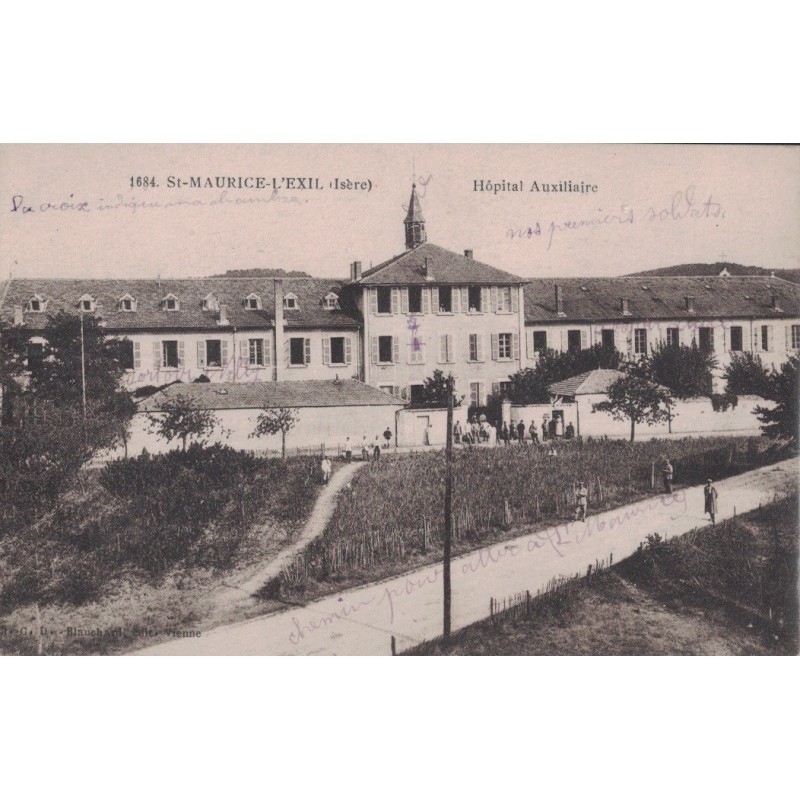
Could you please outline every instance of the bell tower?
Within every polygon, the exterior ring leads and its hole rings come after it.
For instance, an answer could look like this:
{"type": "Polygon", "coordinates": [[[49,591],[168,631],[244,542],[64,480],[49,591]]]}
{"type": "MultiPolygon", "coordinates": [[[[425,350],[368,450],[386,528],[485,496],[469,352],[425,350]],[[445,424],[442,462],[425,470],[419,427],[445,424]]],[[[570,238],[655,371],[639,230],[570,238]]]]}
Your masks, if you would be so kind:
{"type": "Polygon", "coordinates": [[[408,212],[404,222],[405,230],[406,249],[412,249],[426,242],[425,220],[422,215],[419,200],[416,193],[416,184],[412,184],[412,190],[408,208],[408,212]]]}

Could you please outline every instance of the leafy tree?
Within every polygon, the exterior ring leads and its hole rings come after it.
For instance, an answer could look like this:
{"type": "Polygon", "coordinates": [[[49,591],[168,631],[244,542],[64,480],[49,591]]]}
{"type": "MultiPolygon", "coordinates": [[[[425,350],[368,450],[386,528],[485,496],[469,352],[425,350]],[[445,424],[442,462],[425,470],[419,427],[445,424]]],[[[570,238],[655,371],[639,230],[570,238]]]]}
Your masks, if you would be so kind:
{"type": "Polygon", "coordinates": [[[712,372],[719,364],[712,350],[701,348],[694,342],[690,345],[680,345],[657,342],[653,348],[650,356],[646,359],[649,379],[653,382],[668,388],[673,396],[682,399],[703,396],[709,396],[712,392],[712,372]]]}
{"type": "Polygon", "coordinates": [[[671,396],[668,390],[652,382],[648,376],[648,366],[645,362],[625,364],[625,373],[608,388],[608,400],[593,405],[593,410],[608,413],[616,420],[630,420],[631,429],[630,442],[634,441],[636,425],[645,422],[648,426],[670,419],[671,396]]]}
{"type": "Polygon", "coordinates": [[[8,424],[13,420],[15,399],[23,392],[22,379],[24,371],[24,337],[18,328],[0,331],[0,407],[0,424],[8,424]]]}
{"type": "Polygon", "coordinates": [[[187,442],[190,438],[194,438],[199,442],[211,435],[219,425],[219,420],[213,411],[200,408],[193,399],[185,395],[178,394],[164,401],[159,408],[159,412],[152,414],[148,414],[150,430],[168,442],[174,439],[180,439],[182,444],[182,450],[186,452],[187,442]]]}
{"type": "Polygon", "coordinates": [[[798,356],[793,355],[782,366],[780,370],[770,375],[767,388],[764,397],[775,402],[776,406],[772,409],[758,406],[755,410],[762,424],[762,429],[765,435],[771,438],[786,439],[794,443],[798,443],[798,432],[800,409],[800,397],[798,391],[798,356]]]}
{"type": "MultiPolygon", "coordinates": [[[[80,406],[82,402],[82,369],[81,316],[62,311],[50,318],[42,336],[47,340],[43,348],[41,365],[31,374],[30,390],[39,398],[46,397],[58,405],[80,406]]],[[[114,407],[124,369],[121,357],[123,341],[107,337],[98,320],[93,315],[83,315],[83,363],[85,367],[86,392],[87,402],[92,408],[104,411],[114,407]]]]}
{"type": "Polygon", "coordinates": [[[280,433],[282,438],[282,458],[286,459],[286,435],[295,425],[300,418],[294,409],[282,407],[280,408],[264,408],[257,418],[255,430],[250,434],[248,438],[260,437],[266,435],[274,435],[280,433]]]}
{"type": "Polygon", "coordinates": [[[750,353],[733,353],[729,365],[725,368],[724,375],[726,382],[726,393],[738,395],[754,395],[765,398],[770,390],[770,373],[762,362],[760,356],[750,353]]]}
{"type": "MultiPolygon", "coordinates": [[[[423,386],[420,400],[414,404],[414,407],[425,408],[446,408],[448,401],[448,394],[451,389],[452,383],[452,376],[446,376],[442,370],[436,369],[431,376],[425,379],[423,386]]],[[[454,407],[460,406],[463,397],[454,394],[453,403],[454,407]]]]}

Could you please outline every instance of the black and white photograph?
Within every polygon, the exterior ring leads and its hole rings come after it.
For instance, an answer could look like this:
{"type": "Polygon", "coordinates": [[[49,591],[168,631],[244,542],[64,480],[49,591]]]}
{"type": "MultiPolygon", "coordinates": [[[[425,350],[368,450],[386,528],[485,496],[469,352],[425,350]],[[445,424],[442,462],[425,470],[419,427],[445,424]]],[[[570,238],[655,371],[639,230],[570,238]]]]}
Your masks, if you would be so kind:
{"type": "Polygon", "coordinates": [[[800,351],[799,161],[797,148],[707,145],[361,145],[3,145],[0,155],[2,197],[0,297],[0,646],[3,655],[501,655],[798,655],[798,355],[800,351]]]}

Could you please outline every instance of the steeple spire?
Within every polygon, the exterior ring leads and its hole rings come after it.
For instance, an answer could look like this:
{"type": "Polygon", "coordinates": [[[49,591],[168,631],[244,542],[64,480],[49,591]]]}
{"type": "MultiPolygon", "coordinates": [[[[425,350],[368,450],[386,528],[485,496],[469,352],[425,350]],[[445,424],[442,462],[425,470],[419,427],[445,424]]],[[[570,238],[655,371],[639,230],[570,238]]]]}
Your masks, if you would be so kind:
{"type": "Polygon", "coordinates": [[[425,220],[422,214],[420,204],[416,192],[416,183],[412,184],[412,190],[407,213],[404,223],[405,227],[406,249],[412,249],[426,242],[425,220]]]}

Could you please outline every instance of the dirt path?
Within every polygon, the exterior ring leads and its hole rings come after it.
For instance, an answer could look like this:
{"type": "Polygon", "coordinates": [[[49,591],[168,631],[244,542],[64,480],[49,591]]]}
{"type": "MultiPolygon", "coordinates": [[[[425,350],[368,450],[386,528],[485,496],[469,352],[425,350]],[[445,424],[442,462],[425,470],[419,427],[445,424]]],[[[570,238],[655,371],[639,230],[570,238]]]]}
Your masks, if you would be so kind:
{"type": "MultiPolygon", "coordinates": [[[[440,634],[442,623],[441,565],[432,565],[376,583],[362,586],[294,608],[208,631],[198,638],[172,641],[137,652],[141,654],[187,655],[200,654],[390,654],[390,637],[395,636],[399,651],[440,634]]],[[[591,516],[584,522],[568,522],[542,530],[529,529],[513,540],[500,542],[466,554],[452,561],[453,631],[489,616],[489,600],[541,587],[552,577],[586,572],[586,565],[614,554],[615,563],[631,554],[650,532],[672,537],[709,523],[703,511],[703,488],[699,487],[677,490],[673,496],[657,495],[627,506],[591,516]]],[[[793,459],[719,481],[719,521],[771,501],[776,493],[792,491],[797,486],[798,460],[793,459]]]]}
{"type": "Polygon", "coordinates": [[[252,596],[271,579],[279,574],[285,564],[308,545],[311,541],[322,534],[335,510],[339,492],[348,484],[359,469],[366,463],[359,461],[346,465],[335,471],[328,485],[322,491],[316,501],[313,509],[298,538],[282,549],[265,565],[241,583],[235,585],[225,584],[224,588],[213,594],[213,610],[210,614],[210,624],[213,626],[229,622],[238,616],[245,615],[256,606],[256,599],[252,596]]]}

